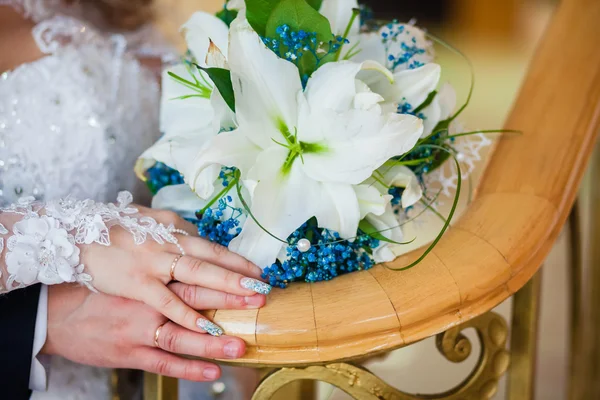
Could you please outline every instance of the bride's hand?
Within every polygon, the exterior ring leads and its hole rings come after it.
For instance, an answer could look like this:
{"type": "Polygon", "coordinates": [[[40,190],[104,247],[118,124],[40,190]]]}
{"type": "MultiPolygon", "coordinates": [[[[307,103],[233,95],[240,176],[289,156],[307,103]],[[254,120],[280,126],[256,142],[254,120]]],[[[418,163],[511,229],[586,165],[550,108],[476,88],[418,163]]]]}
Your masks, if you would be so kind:
{"type": "Polygon", "coordinates": [[[136,206],[142,215],[151,217],[167,226],[172,224],[178,229],[188,232],[189,236],[176,234],[179,246],[171,243],[160,244],[150,239],[140,245],[135,244],[130,233],[117,226],[110,229],[111,246],[96,244],[82,246],[81,259],[88,273],[93,276],[92,285],[101,292],[144,302],[178,325],[197,332],[206,332],[217,336],[223,333],[221,329],[184,302],[166,287],[173,280],[188,284],[184,298],[191,297],[191,292],[199,288],[215,291],[228,302],[234,299],[241,306],[257,308],[265,303],[264,295],[271,291],[271,286],[259,280],[261,269],[247,260],[219,245],[198,237],[196,227],[171,212],[136,206]],[[181,249],[185,251],[186,256],[181,256],[181,249]]]}
{"type": "MultiPolygon", "coordinates": [[[[211,359],[231,359],[241,357],[245,352],[245,343],[239,338],[226,336],[214,337],[190,331],[175,324],[153,309],[139,302],[100,293],[93,293],[79,285],[49,285],[48,304],[48,322],[47,339],[41,353],[61,356],[79,363],[103,367],[139,369],[158,374],[196,381],[216,380],[220,374],[219,366],[205,361],[187,359],[170,353],[176,353],[211,359]]],[[[168,286],[175,294],[186,301],[186,305],[198,309],[227,308],[245,308],[243,298],[224,294],[213,290],[194,287],[179,283],[173,283],[168,286]]],[[[250,298],[254,306],[261,306],[265,297],[256,295],[250,298]]]]}

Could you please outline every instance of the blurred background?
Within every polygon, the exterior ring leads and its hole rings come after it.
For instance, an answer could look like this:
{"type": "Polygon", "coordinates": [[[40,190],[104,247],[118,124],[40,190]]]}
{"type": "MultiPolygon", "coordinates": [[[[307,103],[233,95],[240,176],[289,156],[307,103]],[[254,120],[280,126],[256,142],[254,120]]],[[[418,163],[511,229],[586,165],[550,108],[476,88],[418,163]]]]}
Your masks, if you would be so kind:
{"type": "MultiPolygon", "coordinates": [[[[536,45],[551,17],[557,1],[551,0],[370,0],[365,3],[371,6],[377,18],[407,21],[414,18],[417,24],[458,48],[472,61],[475,70],[476,84],[472,101],[461,119],[469,129],[496,129],[501,128],[519,88],[536,45]]],[[[545,264],[542,282],[542,300],[539,330],[536,399],[558,400],[567,398],[568,355],[569,350],[567,270],[568,266],[567,233],[563,232],[545,264]]],[[[448,390],[468,376],[478,357],[478,344],[474,332],[465,331],[475,348],[469,359],[461,364],[452,364],[437,352],[433,338],[396,351],[384,358],[369,361],[365,365],[384,380],[404,391],[414,393],[434,393],[448,390]]],[[[173,43],[183,50],[183,44],[178,32],[179,26],[196,10],[215,12],[223,7],[222,0],[158,0],[157,24],[173,43]]],[[[470,77],[465,61],[448,52],[441,51],[439,61],[445,72],[444,79],[451,82],[464,98],[470,77]]],[[[319,384],[319,399],[345,399],[349,397],[325,384],[319,384]]],[[[511,303],[510,299],[496,309],[510,322],[511,303]]],[[[494,398],[505,399],[503,379],[494,398]]],[[[280,398],[294,400],[290,393],[280,398]]],[[[214,398],[230,398],[225,393],[214,398]]]]}

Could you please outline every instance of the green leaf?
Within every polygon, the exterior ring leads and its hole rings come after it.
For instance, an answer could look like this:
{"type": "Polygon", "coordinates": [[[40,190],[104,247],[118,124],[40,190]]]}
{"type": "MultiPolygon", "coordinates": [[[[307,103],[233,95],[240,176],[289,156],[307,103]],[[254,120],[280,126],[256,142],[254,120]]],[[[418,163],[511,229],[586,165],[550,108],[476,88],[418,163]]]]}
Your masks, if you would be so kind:
{"type": "Polygon", "coordinates": [[[209,68],[204,68],[196,65],[197,68],[207,73],[219,91],[226,103],[233,112],[235,112],[235,100],[230,71],[226,69],[213,67],[209,68]]]}
{"type": "Polygon", "coordinates": [[[433,90],[435,91],[430,92],[424,102],[416,108],[413,110],[414,115],[418,114],[419,112],[425,108],[430,105],[434,98],[437,94],[437,91],[433,90]]]}
{"type": "MultiPolygon", "coordinates": [[[[324,43],[325,47],[333,39],[333,35],[330,24],[327,18],[322,15],[305,0],[281,0],[273,10],[267,22],[265,36],[269,38],[278,38],[277,28],[282,25],[288,25],[292,31],[298,31],[303,30],[307,32],[315,32],[318,43],[324,43]]],[[[319,65],[335,60],[335,54],[330,54],[319,59],[311,52],[307,51],[302,56],[297,64],[300,72],[300,77],[309,76],[317,69],[319,65]]],[[[286,52],[285,46],[282,45],[280,56],[286,52]]],[[[323,50],[328,51],[327,46],[323,50]]]]}
{"type": "Polygon", "coordinates": [[[266,36],[266,32],[267,22],[273,10],[282,0],[245,0],[246,8],[246,18],[253,29],[261,36],[266,36]]]}
{"type": "Polygon", "coordinates": [[[238,14],[238,10],[230,10],[224,7],[221,11],[217,12],[216,16],[224,22],[228,26],[230,26],[232,21],[236,18],[238,14]]]}
{"type": "Polygon", "coordinates": [[[307,3],[313,8],[318,11],[319,11],[322,4],[323,0],[307,0],[307,3]]]}
{"type": "Polygon", "coordinates": [[[268,19],[266,26],[266,33],[268,37],[277,37],[276,28],[282,25],[286,24],[294,31],[304,30],[308,32],[316,32],[318,41],[327,42],[332,39],[332,33],[330,24],[326,17],[325,17],[308,4],[306,0],[281,0],[273,10],[268,19]]]}
{"type": "MultiPolygon", "coordinates": [[[[282,0],[245,0],[246,8],[246,17],[249,23],[252,27],[259,35],[264,37],[267,36],[267,25],[269,18],[276,7],[282,0]]],[[[307,4],[317,11],[320,9],[323,0],[306,0],[307,4]]]]}

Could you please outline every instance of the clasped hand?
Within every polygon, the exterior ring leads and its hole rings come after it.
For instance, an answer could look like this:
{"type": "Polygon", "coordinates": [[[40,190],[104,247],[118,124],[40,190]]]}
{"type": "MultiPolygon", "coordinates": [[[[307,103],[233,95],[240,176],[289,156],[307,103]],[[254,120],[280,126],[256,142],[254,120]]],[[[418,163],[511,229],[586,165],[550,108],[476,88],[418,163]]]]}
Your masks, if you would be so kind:
{"type": "Polygon", "coordinates": [[[209,359],[229,359],[241,357],[245,352],[245,343],[239,338],[222,335],[223,331],[203,316],[199,311],[213,309],[249,309],[262,307],[266,301],[265,295],[272,288],[260,280],[261,269],[223,247],[198,237],[196,227],[170,212],[138,207],[141,214],[149,216],[166,225],[172,224],[179,230],[188,232],[189,236],[177,234],[179,247],[175,244],[159,244],[151,240],[137,246],[129,233],[118,227],[111,228],[111,247],[95,244],[82,246],[82,261],[93,278],[94,287],[100,292],[96,293],[75,285],[56,285],[49,287],[48,320],[47,340],[42,353],[61,355],[76,362],[103,367],[140,369],[168,376],[197,381],[214,380],[221,374],[217,365],[204,361],[187,359],[174,354],[183,354],[209,359]],[[187,254],[181,257],[181,248],[187,254]]]}

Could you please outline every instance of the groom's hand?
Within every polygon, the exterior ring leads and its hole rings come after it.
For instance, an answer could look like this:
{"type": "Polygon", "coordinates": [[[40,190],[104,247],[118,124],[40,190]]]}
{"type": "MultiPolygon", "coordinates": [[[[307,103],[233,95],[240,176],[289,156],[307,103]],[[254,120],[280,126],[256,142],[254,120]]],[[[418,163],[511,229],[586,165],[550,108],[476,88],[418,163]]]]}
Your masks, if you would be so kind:
{"type": "MultiPolygon", "coordinates": [[[[187,359],[171,353],[178,353],[205,358],[228,359],[241,357],[245,352],[245,343],[239,338],[226,336],[216,337],[188,330],[169,321],[161,314],[141,302],[92,292],[85,288],[72,285],[54,285],[49,288],[47,341],[41,353],[59,355],[79,363],[103,367],[139,369],[163,375],[196,381],[216,380],[221,374],[217,365],[204,361],[187,359]],[[161,326],[158,337],[155,343],[156,331],[161,326]]],[[[217,291],[176,283],[168,286],[193,309],[232,308],[240,309],[261,307],[265,302],[265,297],[259,294],[249,297],[229,295],[217,291]]]]}

